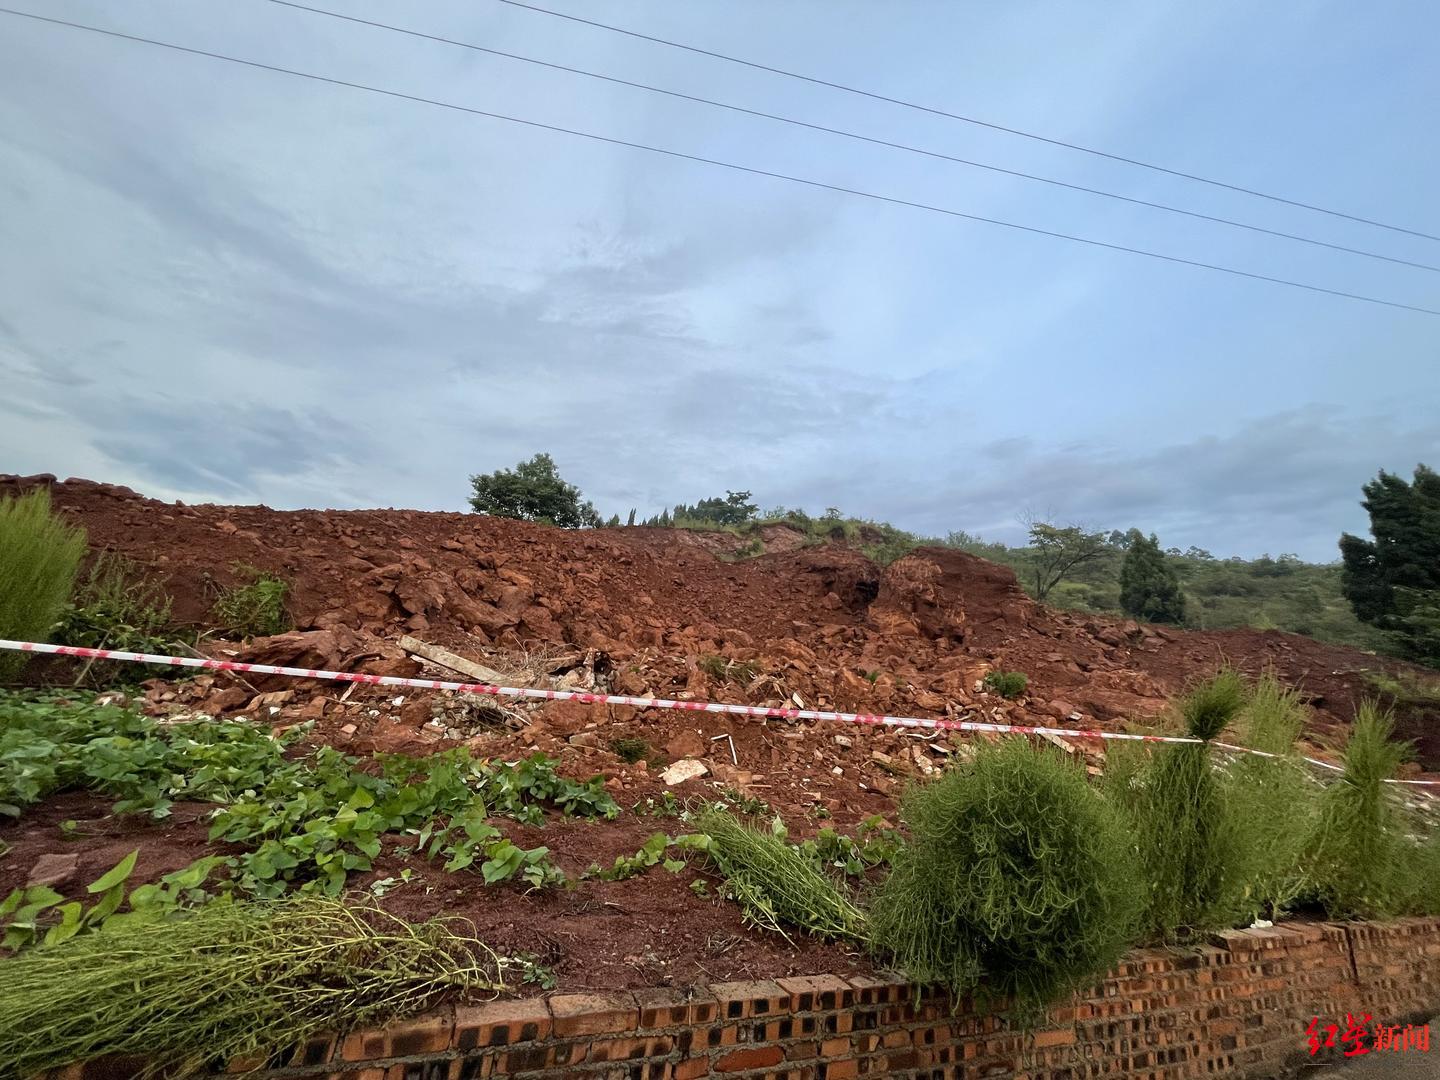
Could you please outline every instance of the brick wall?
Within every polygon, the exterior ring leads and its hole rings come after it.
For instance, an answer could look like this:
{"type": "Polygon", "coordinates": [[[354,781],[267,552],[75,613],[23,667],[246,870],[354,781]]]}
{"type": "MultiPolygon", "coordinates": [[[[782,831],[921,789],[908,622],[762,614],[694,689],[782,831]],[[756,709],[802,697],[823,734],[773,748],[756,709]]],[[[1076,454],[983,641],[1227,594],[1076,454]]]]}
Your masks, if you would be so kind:
{"type": "MultiPolygon", "coordinates": [[[[1141,1077],[1153,1080],[1187,1077],[1274,1076],[1310,1059],[1304,1031],[1313,1016],[1344,1024],[1346,1013],[1371,1014],[1375,1023],[1399,1023],[1440,1012],[1440,918],[1362,924],[1300,924],[1220,934],[1200,948],[1134,951],[1108,978],[1051,1013],[1046,1023],[1026,1034],[937,993],[921,993],[895,979],[832,975],[607,994],[574,994],[455,1007],[381,1030],[313,1040],[256,1078],[330,1077],[342,1080],[476,1080],[488,1077],[563,1078],[777,1078],[829,1080],[861,1076],[1026,1078],[1141,1077]]],[[[96,1065],[75,1072],[86,1079],[117,1074],[96,1065]]]]}

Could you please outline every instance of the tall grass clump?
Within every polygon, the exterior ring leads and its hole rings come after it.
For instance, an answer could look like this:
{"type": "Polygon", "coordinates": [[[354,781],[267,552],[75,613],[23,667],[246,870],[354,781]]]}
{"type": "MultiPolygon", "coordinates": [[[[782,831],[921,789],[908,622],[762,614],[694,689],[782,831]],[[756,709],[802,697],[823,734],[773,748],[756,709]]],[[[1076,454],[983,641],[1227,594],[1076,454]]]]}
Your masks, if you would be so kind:
{"type": "Polygon", "coordinates": [[[865,933],[865,915],[815,861],[787,842],[782,832],[753,828],[728,811],[711,805],[695,816],[694,825],[703,839],[704,850],[725,880],[725,893],[741,905],[745,918],[753,925],[785,935],[785,926],[795,927],[823,938],[863,940],[865,933]]]}
{"type": "Polygon", "coordinates": [[[213,608],[222,631],[244,637],[265,636],[282,633],[291,628],[291,620],[286,607],[290,584],[277,576],[242,563],[235,566],[236,573],[248,579],[247,583],[224,590],[213,608]]]}
{"type": "Polygon", "coordinates": [[[1404,834],[1404,821],[1386,782],[1408,755],[1408,745],[1393,741],[1393,717],[1369,700],[1361,704],[1343,753],[1344,774],[1321,793],[1318,821],[1307,854],[1315,897],[1332,918],[1372,918],[1393,915],[1405,908],[1408,894],[1414,891],[1411,879],[1414,864],[1406,865],[1416,853],[1404,834]]]}
{"type": "Polygon", "coordinates": [[[1022,738],[980,745],[974,761],[906,793],[901,813],[910,830],[910,843],[894,856],[891,874],[878,890],[869,913],[872,943],[915,981],[944,983],[956,996],[979,990],[1011,999],[1021,1016],[1035,1015],[1048,1003],[1098,976],[1114,964],[1132,941],[1141,907],[1133,855],[1122,817],[1089,785],[1083,769],[1051,748],[1034,749],[1022,738]]]}
{"type": "Polygon", "coordinates": [[[500,990],[497,958],[480,942],[458,935],[439,919],[413,925],[373,908],[350,908],[337,901],[309,897],[264,904],[211,904],[179,920],[134,922],[0,961],[0,1073],[21,1078],[110,1054],[142,1054],[153,1063],[144,1076],[186,1077],[221,1069],[232,1059],[267,1057],[318,1032],[380,1023],[424,1008],[440,994],[452,990],[500,990]]]}
{"type": "Polygon", "coordinates": [[[1239,724],[1243,745],[1275,756],[1243,755],[1231,764],[1223,779],[1223,795],[1233,814],[1243,822],[1245,864],[1242,872],[1244,909],[1250,918],[1276,918],[1290,908],[1304,892],[1306,876],[1303,862],[1306,844],[1313,825],[1319,788],[1296,753],[1296,743],[1307,715],[1298,695],[1267,674],[1256,683],[1242,712],[1239,724]]]}
{"type": "Polygon", "coordinates": [[[1155,751],[1149,766],[1136,781],[1136,790],[1130,808],[1141,860],[1147,877],[1146,929],[1152,938],[1169,939],[1226,924],[1240,917],[1245,907],[1244,890],[1248,858],[1238,810],[1227,798],[1211,761],[1210,744],[1240,712],[1245,703],[1245,685],[1237,673],[1227,670],[1191,688],[1178,703],[1186,734],[1200,742],[1164,745],[1155,751]]]}
{"type": "MultiPolygon", "coordinates": [[[[65,522],[52,512],[49,489],[41,487],[15,498],[0,498],[0,637],[14,640],[47,641],[69,598],[86,545],[85,530],[65,522]]],[[[24,654],[0,651],[0,680],[13,678],[25,660],[24,654]]]]}

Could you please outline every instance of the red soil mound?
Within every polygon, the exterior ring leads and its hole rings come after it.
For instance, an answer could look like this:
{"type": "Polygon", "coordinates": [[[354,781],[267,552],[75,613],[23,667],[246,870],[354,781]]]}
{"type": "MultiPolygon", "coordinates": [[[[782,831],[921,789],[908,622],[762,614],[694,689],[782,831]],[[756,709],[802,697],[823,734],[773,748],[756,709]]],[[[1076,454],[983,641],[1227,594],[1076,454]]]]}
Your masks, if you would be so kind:
{"type": "Polygon", "coordinates": [[[472,514],[396,510],[279,512],[265,507],[164,504],[111,484],[0,476],[0,495],[49,482],[56,507],[86,527],[94,547],[123,553],[155,571],[171,592],[177,620],[204,625],[220,589],[235,583],[238,563],[274,572],[292,583],[290,609],[297,629],[331,631],[304,644],[280,642],[265,655],[310,663],[369,663],[368,670],[405,670],[391,641],[406,632],[474,654],[489,647],[603,652],[621,690],[776,703],[794,693],[815,707],[934,716],[970,712],[1079,725],[1154,717],[1185,682],[1228,661],[1253,674],[1269,669],[1308,694],[1321,736],[1349,720],[1366,687],[1364,671],[1405,666],[1347,649],[1273,631],[1186,632],[1054,611],[1031,602],[1008,569],[951,549],[921,549],[882,570],[845,546],[801,547],[731,563],[717,558],[736,538],[648,528],[566,531],[472,514]],[[975,694],[976,681],[993,667],[1024,671],[1030,678],[1030,695],[1018,705],[975,694]],[[770,680],[719,678],[696,663],[707,656],[749,662],[770,680]]]}

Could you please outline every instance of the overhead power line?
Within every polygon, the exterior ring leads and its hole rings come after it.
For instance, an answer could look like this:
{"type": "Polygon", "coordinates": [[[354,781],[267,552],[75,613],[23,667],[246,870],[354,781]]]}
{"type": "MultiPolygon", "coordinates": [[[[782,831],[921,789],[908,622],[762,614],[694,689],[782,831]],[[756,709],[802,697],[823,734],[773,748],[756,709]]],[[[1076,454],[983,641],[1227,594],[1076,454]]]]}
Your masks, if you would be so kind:
{"type": "Polygon", "coordinates": [[[741,58],[516,0],[497,0],[501,3],[708,57],[864,97],[1067,149],[1303,209],[1425,239],[1440,241],[1440,236],[1249,188],[1213,178],[1191,173],[977,118],[741,58]]]}
{"type": "Polygon", "coordinates": [[[1440,310],[1305,283],[1143,249],[1007,221],[915,201],[603,135],[303,71],[28,12],[0,6],[0,13],[272,72],[506,122],[717,167],[816,188],[1072,242],[1337,297],[1440,317],[1440,310]]]}
{"type": "Polygon", "coordinates": [[[968,159],[716,100],[416,30],[349,15],[288,0],[270,0],[271,3],[344,21],[594,79],[734,112],[997,173],[1275,237],[1432,272],[1440,273],[1440,266],[1409,260],[1160,203],[968,159]]]}

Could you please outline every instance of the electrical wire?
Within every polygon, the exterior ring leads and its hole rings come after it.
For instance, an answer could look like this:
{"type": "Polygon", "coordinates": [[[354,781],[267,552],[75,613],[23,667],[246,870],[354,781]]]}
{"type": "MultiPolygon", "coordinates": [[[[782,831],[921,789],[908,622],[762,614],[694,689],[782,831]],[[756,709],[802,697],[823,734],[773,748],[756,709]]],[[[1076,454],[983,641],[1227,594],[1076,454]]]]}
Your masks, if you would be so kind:
{"type": "Polygon", "coordinates": [[[1405,259],[1147,200],[990,164],[737,105],[588,70],[329,10],[289,0],[268,0],[274,4],[331,18],[607,82],[721,109],[997,173],[1141,206],[1235,228],[1440,274],[1440,266],[1405,259]]]}
{"type": "Polygon", "coordinates": [[[1348,213],[1261,191],[1062,140],[847,85],[604,23],[517,0],[497,0],[501,3],[535,12],[786,77],[1009,134],[1255,197],[1384,229],[1430,240],[1440,241],[1440,236],[1348,213]]]}
{"type": "Polygon", "coordinates": [[[958,218],[1105,249],[1276,284],[1321,294],[1440,317],[1440,310],[1320,286],[1036,227],[806,178],[494,112],[242,58],[0,6],[0,13],[272,72],[506,122],[717,167],[958,218]]]}

